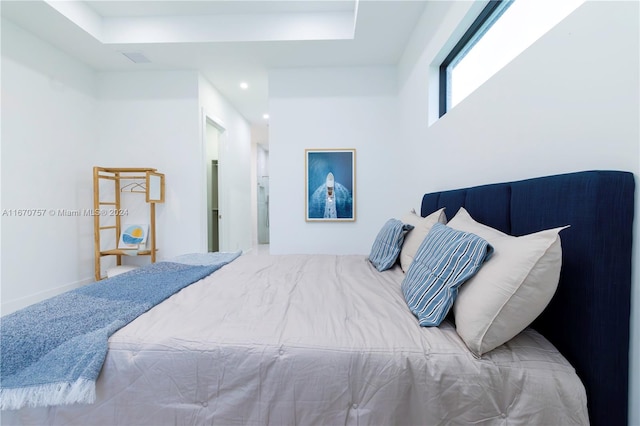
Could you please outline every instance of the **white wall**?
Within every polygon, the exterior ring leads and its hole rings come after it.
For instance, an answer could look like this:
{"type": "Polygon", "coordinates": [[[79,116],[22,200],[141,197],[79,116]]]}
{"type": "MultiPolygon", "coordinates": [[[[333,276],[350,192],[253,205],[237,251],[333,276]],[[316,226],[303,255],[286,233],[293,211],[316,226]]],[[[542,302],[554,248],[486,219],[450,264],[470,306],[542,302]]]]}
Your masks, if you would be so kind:
{"type": "MultiPolygon", "coordinates": [[[[225,197],[230,212],[227,250],[251,249],[252,209],[250,178],[251,156],[250,128],[245,119],[207,82],[194,71],[96,72],[8,21],[2,20],[2,209],[46,209],[46,216],[39,218],[2,216],[2,310],[4,314],[93,280],[93,217],[58,217],[57,209],[76,210],[92,208],[92,167],[153,167],[166,174],[166,202],[157,206],[157,235],[160,260],[184,253],[206,250],[205,129],[202,112],[203,108],[226,122],[224,155],[229,186],[225,197]],[[56,209],[55,215],[49,216],[48,209],[56,209]]],[[[140,212],[133,211],[124,220],[140,221],[140,212]]],[[[147,263],[148,259],[127,259],[127,263],[147,263]]]]}
{"type": "MultiPolygon", "coordinates": [[[[221,251],[251,250],[252,246],[253,236],[257,233],[255,217],[257,209],[255,190],[252,186],[252,167],[255,175],[255,164],[252,160],[251,129],[247,121],[217,90],[210,82],[200,75],[198,81],[199,105],[202,112],[201,116],[201,129],[204,129],[205,116],[215,119],[226,129],[219,137],[219,168],[221,223],[221,251]]],[[[204,182],[205,165],[203,160],[196,170],[200,170],[204,182]]],[[[202,211],[207,207],[203,204],[202,211]]]]}
{"type": "Polygon", "coordinates": [[[211,166],[207,156],[206,115],[226,130],[219,135],[218,142],[221,224],[221,251],[249,250],[251,246],[251,215],[252,204],[250,180],[251,156],[250,128],[247,122],[209,82],[195,71],[143,71],[137,72],[99,72],[100,121],[104,121],[100,131],[100,159],[107,165],[126,167],[153,167],[166,174],[166,203],[157,206],[159,258],[164,259],[183,253],[207,251],[207,168],[211,166]]]}
{"type": "MultiPolygon", "coordinates": [[[[421,194],[423,189],[436,190],[464,185],[518,179],[537,175],[596,168],[612,168],[637,171],[639,162],[638,131],[638,36],[637,4],[626,2],[588,2],[580,8],[442,118],[430,126],[425,118],[432,113],[429,108],[434,88],[426,78],[440,53],[441,42],[426,45],[418,63],[401,76],[399,92],[403,135],[401,140],[415,155],[408,156],[405,178],[410,176],[420,184],[402,196],[408,198],[421,194]],[[437,158],[423,173],[415,173],[425,167],[424,158],[437,158]]],[[[449,15],[439,31],[448,35],[463,15],[461,5],[457,5],[461,16],[449,15]]],[[[435,39],[445,40],[436,33],[435,39]]]]}
{"type": "MultiPolygon", "coordinates": [[[[438,30],[421,49],[413,48],[401,62],[399,92],[403,134],[398,148],[411,153],[398,171],[401,177],[414,183],[399,187],[401,201],[408,203],[430,191],[590,169],[619,169],[633,172],[636,177],[636,186],[640,187],[639,32],[639,7],[637,2],[587,2],[442,118],[429,127],[427,118],[433,113],[433,83],[426,80],[442,57],[442,48],[457,24],[467,13],[469,4],[457,3],[446,10],[438,30]]],[[[637,190],[634,239],[634,268],[632,310],[630,424],[640,425],[640,313],[640,236],[639,231],[640,197],[637,190]]],[[[422,21],[437,19],[427,15],[442,4],[428,6],[422,21]]],[[[419,45],[422,40],[412,40],[411,46],[419,45]]]]}
{"type": "Polygon", "coordinates": [[[258,145],[256,148],[256,157],[257,176],[259,180],[262,177],[269,177],[269,152],[263,145],[258,145]]]}
{"type": "Polygon", "coordinates": [[[93,217],[66,217],[58,215],[57,209],[71,210],[92,208],[92,152],[97,142],[95,112],[96,108],[94,74],[90,69],[9,22],[2,19],[2,32],[2,131],[2,209],[45,209],[44,217],[28,217],[2,216],[2,271],[1,284],[2,314],[6,314],[27,305],[91,281],[93,276],[93,217]]]}
{"type": "Polygon", "coordinates": [[[273,254],[294,253],[330,253],[341,254],[368,253],[377,231],[390,216],[408,211],[409,205],[399,207],[392,199],[397,183],[397,159],[403,155],[395,150],[398,143],[398,125],[395,68],[372,67],[370,68],[290,69],[275,70],[269,73],[270,113],[269,157],[270,183],[270,249],[273,254]],[[305,222],[305,152],[306,148],[356,148],[355,222],[305,222]]]}
{"type": "MultiPolygon", "coordinates": [[[[95,165],[107,167],[152,167],[165,174],[165,203],[156,205],[156,226],[158,254],[159,260],[182,254],[201,250],[201,219],[204,214],[202,186],[205,180],[201,174],[204,161],[200,131],[198,95],[198,74],[192,71],[140,71],[136,72],[102,72],[97,75],[99,101],[97,113],[98,124],[95,133],[98,148],[94,157],[95,165]]],[[[138,263],[148,263],[148,259],[137,259],[138,263]]],[[[127,263],[135,263],[134,259],[127,259],[127,263]]],[[[123,222],[133,218],[122,217],[123,222]]]]}

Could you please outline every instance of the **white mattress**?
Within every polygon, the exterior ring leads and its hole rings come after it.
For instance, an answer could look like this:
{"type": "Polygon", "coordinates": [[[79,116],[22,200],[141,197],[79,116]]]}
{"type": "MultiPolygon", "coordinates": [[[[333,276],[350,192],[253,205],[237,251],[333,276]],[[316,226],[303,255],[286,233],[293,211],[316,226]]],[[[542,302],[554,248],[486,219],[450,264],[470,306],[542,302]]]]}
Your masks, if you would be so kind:
{"type": "Polygon", "coordinates": [[[394,424],[588,424],[585,390],[570,364],[541,336],[529,328],[507,344],[475,360],[448,321],[437,328],[421,328],[405,304],[400,287],[404,272],[397,266],[381,274],[362,256],[290,256],[243,256],[212,275],[171,297],[114,334],[109,341],[109,351],[97,385],[96,404],[30,409],[3,413],[3,424],[65,424],[90,425],[233,424],[251,425],[316,424],[394,424]]]}

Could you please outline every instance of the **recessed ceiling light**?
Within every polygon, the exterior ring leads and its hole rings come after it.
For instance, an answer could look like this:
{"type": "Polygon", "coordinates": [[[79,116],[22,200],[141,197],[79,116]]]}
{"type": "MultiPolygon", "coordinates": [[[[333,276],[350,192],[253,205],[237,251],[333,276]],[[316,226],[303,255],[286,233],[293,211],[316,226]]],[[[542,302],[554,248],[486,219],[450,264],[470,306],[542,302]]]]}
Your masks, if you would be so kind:
{"type": "Polygon", "coordinates": [[[269,114],[263,114],[263,118],[266,120],[270,119],[269,118],[269,114]]]}
{"type": "Polygon", "coordinates": [[[249,86],[248,83],[244,82],[241,82],[240,84],[240,88],[244,90],[247,90],[249,86]]]}

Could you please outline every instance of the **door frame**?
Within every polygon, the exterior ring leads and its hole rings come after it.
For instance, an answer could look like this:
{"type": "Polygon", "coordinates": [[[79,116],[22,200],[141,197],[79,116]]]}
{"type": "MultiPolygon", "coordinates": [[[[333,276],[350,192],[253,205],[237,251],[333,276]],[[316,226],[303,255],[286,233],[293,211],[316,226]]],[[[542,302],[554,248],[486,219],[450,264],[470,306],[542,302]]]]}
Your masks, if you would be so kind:
{"type": "Polygon", "coordinates": [[[202,214],[201,228],[207,231],[201,233],[201,251],[206,253],[208,250],[208,233],[212,231],[209,229],[208,218],[207,191],[208,193],[207,170],[211,165],[207,157],[207,125],[211,124],[219,130],[218,143],[218,208],[220,217],[219,221],[219,251],[228,251],[228,221],[224,220],[227,213],[228,199],[227,185],[225,185],[224,163],[224,159],[227,143],[227,133],[226,126],[221,119],[209,113],[202,107],[201,118],[201,182],[203,182],[203,188],[201,192],[201,216],[202,214]]]}

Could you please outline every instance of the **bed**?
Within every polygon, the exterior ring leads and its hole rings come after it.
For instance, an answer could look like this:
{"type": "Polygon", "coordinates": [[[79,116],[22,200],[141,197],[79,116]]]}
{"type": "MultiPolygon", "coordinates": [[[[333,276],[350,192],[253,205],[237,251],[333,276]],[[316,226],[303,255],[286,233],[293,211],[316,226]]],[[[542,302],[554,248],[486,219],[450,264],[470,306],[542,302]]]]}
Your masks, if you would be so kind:
{"type": "Polygon", "coordinates": [[[631,172],[589,171],[426,194],[422,200],[421,216],[427,218],[444,209],[449,219],[462,209],[484,226],[518,237],[553,228],[561,237],[561,268],[554,296],[534,323],[500,346],[475,354],[456,330],[458,318],[450,312],[437,327],[421,327],[405,302],[403,283],[409,274],[397,261],[381,273],[366,256],[297,255],[275,256],[243,256],[178,292],[111,335],[106,358],[96,385],[96,401],[91,404],[77,404],[2,411],[2,424],[277,424],[556,424],[627,425],[629,324],[634,181],[631,172]]]}

